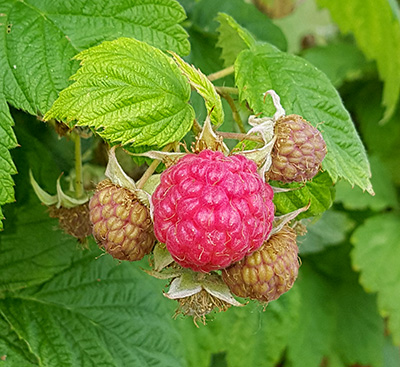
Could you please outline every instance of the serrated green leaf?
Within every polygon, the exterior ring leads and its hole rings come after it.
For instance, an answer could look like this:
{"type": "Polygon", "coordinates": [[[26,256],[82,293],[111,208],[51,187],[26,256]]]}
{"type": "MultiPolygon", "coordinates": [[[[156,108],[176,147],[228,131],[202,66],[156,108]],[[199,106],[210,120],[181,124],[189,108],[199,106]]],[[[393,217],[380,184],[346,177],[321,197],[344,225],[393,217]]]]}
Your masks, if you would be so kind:
{"type": "Polygon", "coordinates": [[[253,302],[241,308],[231,308],[223,313],[215,314],[212,321],[208,322],[205,327],[196,328],[191,320],[176,320],[186,343],[186,355],[189,366],[198,367],[208,367],[212,353],[224,353],[229,367],[244,367],[248,366],[267,367],[274,367],[280,361],[290,334],[297,319],[297,312],[299,305],[299,294],[295,291],[290,291],[278,300],[270,303],[264,310],[263,306],[253,302]]]}
{"type": "Polygon", "coordinates": [[[39,111],[43,113],[49,109],[60,91],[67,87],[70,75],[77,69],[78,63],[70,60],[78,51],[95,45],[105,40],[111,40],[122,36],[133,37],[165,50],[171,50],[184,55],[188,54],[190,49],[187,34],[179,24],[186,17],[183,8],[174,0],[146,0],[134,1],[116,0],[111,3],[106,0],[93,1],[69,0],[56,3],[50,0],[28,0],[24,1],[10,0],[1,0],[0,8],[0,73],[4,78],[4,93],[8,102],[14,106],[35,115],[39,111]]]}
{"type": "Polygon", "coordinates": [[[298,237],[299,250],[301,255],[311,253],[319,252],[325,249],[326,247],[338,245],[345,241],[347,232],[351,230],[354,226],[354,221],[349,218],[345,212],[341,212],[330,210],[328,210],[322,214],[322,217],[315,222],[309,224],[305,223],[307,227],[307,232],[304,236],[298,237]]]}
{"type": "Polygon", "coordinates": [[[285,37],[281,29],[274,24],[269,18],[258,10],[255,5],[244,0],[221,0],[217,2],[214,0],[201,0],[196,2],[196,5],[193,10],[191,19],[196,27],[199,27],[207,32],[215,34],[217,31],[218,24],[215,19],[218,13],[222,12],[227,14],[234,18],[239,24],[247,29],[259,40],[269,42],[273,44],[282,50],[286,50],[287,45],[285,37]]]}
{"type": "Polygon", "coordinates": [[[388,318],[388,325],[396,344],[400,346],[400,285],[399,281],[400,273],[400,217],[395,214],[376,215],[366,220],[364,224],[357,228],[351,239],[354,246],[352,253],[353,266],[360,271],[360,282],[367,291],[373,292],[377,292],[379,309],[382,314],[388,318]]]}
{"type": "Polygon", "coordinates": [[[245,50],[240,53],[235,64],[235,74],[241,101],[246,100],[255,113],[263,113],[267,116],[271,116],[276,112],[270,99],[264,101],[262,96],[265,91],[272,89],[276,91],[287,114],[299,114],[320,130],[326,142],[328,151],[323,163],[324,170],[328,172],[334,182],[343,177],[352,184],[356,184],[368,192],[373,193],[372,187],[369,180],[370,174],[369,165],[365,150],[350,117],[337,92],[325,74],[321,72],[302,58],[282,52],[271,45],[264,44],[255,46],[250,50],[245,50]]]}
{"type": "Polygon", "coordinates": [[[383,363],[384,324],[377,311],[375,296],[366,294],[357,282],[357,276],[350,268],[347,246],[340,246],[324,252],[320,255],[303,259],[303,264],[300,268],[299,278],[293,286],[300,292],[299,321],[288,339],[287,359],[291,367],[315,367],[320,366],[322,360],[326,360],[329,366],[339,366],[343,367],[355,364],[382,367],[383,363]]]}
{"type": "Polygon", "coordinates": [[[16,168],[12,160],[9,150],[17,146],[17,141],[12,128],[14,124],[6,102],[0,90],[0,230],[3,229],[2,219],[5,219],[1,210],[1,206],[7,203],[10,203],[14,201],[14,183],[11,176],[17,173],[16,168]]]}
{"type": "Polygon", "coordinates": [[[398,168],[400,165],[400,146],[399,142],[400,130],[400,109],[398,109],[391,119],[384,124],[378,124],[384,110],[380,103],[382,88],[381,83],[374,81],[365,83],[361,83],[355,86],[351,91],[351,96],[347,96],[347,101],[354,106],[354,112],[355,118],[359,121],[360,131],[369,153],[379,157],[388,169],[394,182],[400,185],[400,171],[398,168]]]}
{"type": "Polygon", "coordinates": [[[311,63],[326,74],[336,88],[340,86],[347,80],[354,80],[362,77],[364,69],[369,65],[361,51],[354,45],[348,42],[340,41],[336,41],[325,46],[313,47],[307,49],[302,52],[301,56],[311,63]]]}
{"type": "Polygon", "coordinates": [[[159,50],[143,42],[126,38],[121,38],[111,42],[106,42],[82,52],[76,57],[82,61],[82,66],[73,77],[76,82],[60,93],[59,97],[45,117],[47,119],[53,118],[70,122],[76,120],[78,125],[92,127],[104,138],[114,143],[130,144],[134,146],[149,145],[163,146],[171,142],[181,139],[191,128],[194,117],[194,110],[188,103],[190,96],[190,86],[172,59],[159,50]]]}
{"type": "Polygon", "coordinates": [[[217,29],[218,35],[218,41],[216,46],[222,48],[221,57],[224,61],[224,66],[227,67],[231,65],[235,62],[237,56],[242,50],[250,48],[255,42],[253,36],[244,28],[239,25],[232,17],[227,14],[223,13],[219,13],[216,19],[220,24],[217,29]]]}
{"type": "MultiPolygon", "coordinates": [[[[384,116],[384,120],[389,119],[394,112],[399,99],[400,89],[400,74],[398,71],[400,68],[400,24],[399,20],[395,15],[388,0],[355,0],[350,2],[345,0],[336,1],[318,0],[319,5],[326,7],[330,10],[332,17],[343,33],[353,33],[356,40],[360,48],[368,58],[376,61],[379,73],[381,78],[384,82],[383,103],[386,108],[384,116]]],[[[398,12],[398,6],[396,8],[398,12]]]]}
{"type": "Polygon", "coordinates": [[[77,248],[76,242],[62,232],[58,227],[58,221],[50,218],[46,211],[46,207],[41,205],[37,199],[36,201],[25,207],[18,209],[13,213],[12,220],[12,227],[8,228],[8,222],[4,232],[0,235],[0,267],[2,270],[0,273],[0,290],[14,290],[24,288],[32,285],[39,284],[53,277],[55,273],[62,271],[68,267],[77,248]]]}
{"type": "Polygon", "coordinates": [[[3,365],[5,367],[35,367],[39,366],[39,362],[32,353],[31,354],[26,343],[18,338],[18,336],[15,332],[10,329],[10,327],[0,315],[0,365],[3,365]]]}
{"type": "Polygon", "coordinates": [[[118,264],[109,255],[95,259],[100,254],[96,251],[87,253],[73,262],[69,268],[38,288],[32,288],[10,294],[0,301],[0,312],[20,337],[28,343],[32,352],[41,362],[42,366],[130,366],[134,367],[153,366],[183,366],[179,345],[181,345],[179,334],[172,328],[172,320],[168,315],[171,311],[168,302],[162,295],[161,289],[162,284],[158,283],[131,263],[118,264]]]}
{"type": "Polygon", "coordinates": [[[380,211],[389,208],[397,208],[399,204],[398,204],[396,188],[391,179],[391,174],[379,157],[375,156],[371,156],[369,160],[371,164],[372,176],[371,181],[373,185],[375,193],[375,196],[366,195],[357,187],[352,188],[347,182],[339,182],[336,186],[336,194],[335,201],[342,203],[345,209],[350,210],[365,210],[369,208],[375,211],[380,211]]]}
{"type": "MultiPolygon", "coordinates": [[[[311,180],[301,184],[297,183],[284,185],[284,187],[291,188],[297,187],[300,189],[288,192],[277,193],[274,197],[274,202],[277,212],[281,214],[285,214],[306,206],[310,203],[310,207],[306,212],[302,213],[297,217],[299,219],[319,215],[328,209],[332,205],[335,191],[334,190],[332,181],[327,173],[320,173],[311,180]]],[[[278,182],[270,182],[273,187],[278,184],[278,182]]]]}
{"type": "Polygon", "coordinates": [[[173,53],[173,56],[175,61],[182,72],[188,79],[189,82],[196,91],[202,96],[205,101],[207,112],[210,116],[210,119],[213,124],[218,126],[222,124],[224,120],[224,111],[222,105],[221,99],[216,91],[214,86],[206,76],[198,69],[193,66],[188,64],[181,58],[177,54],[173,53]]]}
{"type": "MultiPolygon", "coordinates": [[[[1,283],[0,290],[0,322],[3,317],[24,345],[29,345],[29,350],[42,366],[108,366],[112,367],[123,366],[183,366],[180,346],[180,337],[172,327],[172,304],[162,296],[163,282],[158,282],[140,270],[138,264],[116,262],[110,255],[104,255],[91,240],[90,247],[96,250],[82,250],[77,244],[76,240],[56,229],[57,221],[46,218],[45,208],[37,203],[27,203],[22,206],[14,206],[13,227],[8,227],[0,238],[1,283]]],[[[1,328],[0,335],[9,342],[13,341],[12,335],[5,336],[5,329],[1,328]]],[[[12,367],[26,366],[21,364],[12,367]]]]}

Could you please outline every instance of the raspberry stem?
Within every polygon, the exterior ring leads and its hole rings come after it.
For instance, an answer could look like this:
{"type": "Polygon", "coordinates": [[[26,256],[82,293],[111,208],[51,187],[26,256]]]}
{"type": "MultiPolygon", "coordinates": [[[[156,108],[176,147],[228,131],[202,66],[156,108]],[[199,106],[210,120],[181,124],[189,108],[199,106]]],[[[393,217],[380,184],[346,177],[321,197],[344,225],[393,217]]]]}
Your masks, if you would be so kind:
{"type": "Polygon", "coordinates": [[[71,138],[73,139],[75,146],[75,171],[76,175],[75,180],[75,187],[76,197],[78,198],[82,197],[84,193],[83,182],[82,160],[81,153],[81,139],[78,133],[72,132],[71,134],[71,138]]]}
{"type": "MultiPolygon", "coordinates": [[[[145,184],[155,171],[158,166],[161,162],[161,160],[154,160],[144,173],[141,178],[137,181],[136,185],[137,189],[142,189],[145,184]]],[[[167,152],[171,150],[173,146],[173,144],[167,144],[162,150],[162,152],[167,152]]]]}
{"type": "Polygon", "coordinates": [[[246,133],[246,130],[243,123],[239,113],[237,109],[234,101],[231,96],[227,93],[221,92],[217,90],[220,95],[227,101],[232,111],[233,118],[236,123],[238,126],[241,133],[246,133]]]}
{"type": "Polygon", "coordinates": [[[234,67],[233,65],[226,68],[216,72],[208,75],[207,78],[211,81],[213,81],[224,77],[233,73],[234,71],[234,67]]]}
{"type": "Polygon", "coordinates": [[[235,133],[218,131],[215,133],[225,139],[232,139],[240,141],[245,140],[249,140],[263,143],[264,142],[262,138],[258,136],[254,135],[249,135],[242,133],[235,133]]]}

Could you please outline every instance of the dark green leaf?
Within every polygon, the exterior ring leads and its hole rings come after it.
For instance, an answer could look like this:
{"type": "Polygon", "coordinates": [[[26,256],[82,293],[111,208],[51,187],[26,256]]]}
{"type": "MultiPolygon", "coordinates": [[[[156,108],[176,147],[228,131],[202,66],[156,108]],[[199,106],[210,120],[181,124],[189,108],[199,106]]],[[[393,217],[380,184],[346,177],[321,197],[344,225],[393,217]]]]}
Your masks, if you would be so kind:
{"type": "MultiPolygon", "coordinates": [[[[296,183],[284,185],[284,187],[293,188],[299,188],[293,191],[274,194],[274,202],[277,212],[281,214],[285,214],[306,206],[310,203],[310,207],[306,212],[299,214],[298,219],[302,218],[319,215],[328,209],[332,205],[335,191],[334,190],[332,181],[327,173],[320,173],[311,180],[304,183],[296,183]]],[[[278,184],[278,182],[270,182],[273,187],[278,184]]]]}
{"type": "Polygon", "coordinates": [[[284,351],[288,337],[293,331],[293,327],[297,319],[297,312],[299,305],[299,299],[297,291],[291,291],[278,300],[270,303],[264,310],[263,306],[256,303],[251,303],[242,308],[232,308],[222,314],[216,314],[213,320],[204,327],[196,328],[190,320],[177,320],[186,343],[187,357],[190,366],[197,367],[208,367],[212,353],[225,353],[228,366],[235,367],[255,366],[260,367],[274,367],[280,360],[284,351]]]}
{"type": "Polygon", "coordinates": [[[340,246],[322,253],[318,256],[303,259],[303,264],[300,269],[299,278],[294,286],[300,289],[301,299],[299,309],[299,321],[290,335],[288,349],[288,355],[289,365],[293,367],[318,367],[325,358],[328,365],[345,367],[352,364],[369,365],[379,367],[383,365],[384,323],[377,311],[375,296],[366,294],[357,282],[357,276],[350,268],[347,247],[340,246]]]}
{"type": "Polygon", "coordinates": [[[37,358],[29,352],[28,345],[24,341],[19,339],[17,334],[13,331],[11,329],[4,319],[0,315],[0,365],[6,367],[32,367],[39,366],[39,362],[37,358]]]}
{"type": "Polygon", "coordinates": [[[325,75],[302,58],[282,52],[269,44],[255,46],[250,50],[245,50],[240,53],[235,64],[236,82],[239,88],[241,100],[248,102],[256,114],[262,112],[267,116],[271,116],[276,112],[269,98],[265,103],[262,96],[265,91],[273,88],[281,98],[282,104],[287,114],[295,113],[302,116],[320,129],[326,142],[328,152],[323,162],[323,167],[329,174],[335,183],[340,177],[348,180],[352,185],[357,184],[364,190],[373,192],[369,179],[370,175],[369,165],[365,150],[350,117],[334,87],[325,75]]]}
{"type": "MultiPolygon", "coordinates": [[[[386,108],[384,119],[389,119],[394,112],[399,99],[400,89],[400,74],[398,71],[400,68],[400,23],[387,0],[354,0],[350,2],[346,0],[332,1],[322,0],[318,0],[319,4],[329,9],[333,18],[343,33],[353,33],[356,40],[360,48],[368,58],[376,61],[379,73],[385,84],[383,95],[383,103],[386,108]]],[[[395,7],[398,12],[398,5],[395,7]]]]}
{"type": "Polygon", "coordinates": [[[192,20],[195,25],[207,32],[216,33],[218,24],[215,19],[220,12],[226,13],[235,19],[235,21],[252,33],[258,40],[270,42],[282,50],[285,50],[287,46],[285,37],[280,29],[266,16],[262,13],[252,4],[243,0],[221,0],[217,2],[213,0],[201,0],[197,2],[193,11],[192,20]]]}
{"type": "Polygon", "coordinates": [[[375,211],[379,211],[388,208],[396,208],[398,205],[396,189],[392,181],[391,175],[379,157],[373,155],[370,159],[372,174],[371,181],[375,192],[375,196],[368,195],[357,187],[352,188],[347,182],[339,182],[336,186],[337,193],[336,196],[335,201],[342,203],[347,210],[365,210],[369,208],[375,211]]]}
{"type": "Polygon", "coordinates": [[[367,219],[363,225],[357,228],[352,237],[352,241],[354,248],[352,255],[353,264],[356,269],[360,271],[360,281],[364,288],[371,292],[377,292],[378,296],[378,303],[380,311],[384,316],[388,317],[388,326],[391,331],[396,344],[400,344],[400,285],[399,281],[400,273],[400,217],[395,214],[384,214],[375,216],[367,219]]]}
{"type": "Polygon", "coordinates": [[[335,42],[329,44],[326,46],[313,47],[305,50],[302,54],[304,58],[326,74],[334,86],[338,87],[343,84],[346,80],[353,80],[362,77],[363,71],[366,67],[367,63],[361,51],[356,48],[353,44],[346,42],[335,42]]]}
{"type": "Polygon", "coordinates": [[[298,237],[298,241],[300,253],[303,254],[318,252],[322,251],[327,247],[341,244],[346,239],[346,235],[354,226],[354,222],[343,212],[328,210],[322,214],[322,217],[315,222],[307,225],[307,232],[305,236],[298,237]]]}
{"type": "Polygon", "coordinates": [[[217,20],[220,24],[217,30],[218,32],[218,38],[217,47],[222,48],[221,57],[224,61],[225,68],[234,64],[236,58],[241,51],[250,47],[255,43],[255,41],[251,34],[245,29],[238,24],[232,17],[227,14],[223,13],[218,13],[217,20]]]}
{"type": "Polygon", "coordinates": [[[58,221],[50,218],[49,217],[45,206],[41,205],[38,200],[24,207],[16,209],[11,218],[12,224],[9,229],[7,222],[5,230],[0,237],[0,268],[2,269],[0,273],[0,290],[13,290],[23,288],[35,284],[39,284],[52,278],[55,273],[62,271],[71,265],[72,258],[77,249],[77,243],[73,241],[58,228],[58,221]]]}
{"type": "Polygon", "coordinates": [[[172,59],[159,50],[143,42],[126,38],[121,38],[111,42],[105,42],[100,45],[84,51],[77,55],[78,59],[82,60],[82,66],[73,77],[76,82],[63,91],[45,118],[72,121],[77,120],[80,126],[93,126],[102,137],[112,142],[137,146],[146,145],[154,145],[163,146],[176,140],[180,140],[192,126],[194,115],[194,111],[188,103],[190,96],[190,86],[172,59]]]}
{"type": "Polygon", "coordinates": [[[40,287],[11,294],[0,301],[0,311],[7,321],[30,346],[32,352],[40,359],[42,364],[48,366],[130,366],[134,367],[153,366],[183,366],[180,354],[180,338],[171,326],[172,320],[168,315],[172,310],[166,306],[169,301],[162,296],[162,285],[137,268],[134,264],[128,263],[119,264],[108,255],[96,259],[98,252],[87,252],[84,256],[73,262],[69,268],[40,287]]]}
{"type": "Polygon", "coordinates": [[[17,141],[12,129],[13,121],[3,95],[2,95],[0,90],[0,230],[4,229],[3,228],[2,218],[3,220],[4,218],[1,207],[3,205],[14,201],[14,183],[11,175],[18,173],[12,159],[9,150],[17,146],[17,141]]]}
{"type": "Polygon", "coordinates": [[[67,87],[69,77],[77,69],[77,63],[70,60],[78,51],[95,45],[105,40],[111,40],[122,36],[133,37],[165,50],[171,50],[181,54],[188,54],[190,49],[186,33],[179,24],[186,17],[183,9],[175,0],[160,0],[155,3],[153,0],[130,1],[116,0],[111,3],[105,0],[95,1],[69,0],[56,3],[50,0],[29,0],[25,1],[4,0],[0,2],[0,44],[0,74],[4,76],[4,92],[7,100],[14,106],[35,114],[39,111],[46,112],[55,100],[59,91],[67,87]]]}
{"type": "Polygon", "coordinates": [[[198,69],[193,66],[188,64],[181,58],[178,55],[174,54],[174,59],[184,75],[187,77],[189,82],[194,89],[202,96],[205,102],[207,113],[210,117],[211,122],[215,125],[220,126],[224,121],[224,111],[222,105],[221,99],[214,86],[208,78],[198,69]]]}

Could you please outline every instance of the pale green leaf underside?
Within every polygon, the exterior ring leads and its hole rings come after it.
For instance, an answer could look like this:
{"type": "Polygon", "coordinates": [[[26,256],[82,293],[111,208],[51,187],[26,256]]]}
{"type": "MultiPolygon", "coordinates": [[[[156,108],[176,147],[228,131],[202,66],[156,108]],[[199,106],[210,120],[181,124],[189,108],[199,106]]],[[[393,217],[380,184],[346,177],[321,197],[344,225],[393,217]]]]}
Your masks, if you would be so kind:
{"type": "Polygon", "coordinates": [[[192,65],[187,64],[184,60],[177,55],[173,54],[175,61],[181,70],[184,75],[188,78],[189,82],[196,91],[202,96],[205,101],[207,112],[210,116],[210,119],[213,124],[219,126],[224,122],[224,112],[220,96],[217,93],[214,86],[211,82],[200,70],[196,68],[192,65]]]}
{"type": "Polygon", "coordinates": [[[353,263],[355,268],[361,272],[360,281],[366,290],[378,293],[378,303],[381,313],[389,319],[388,326],[391,331],[396,344],[400,344],[400,285],[399,281],[400,275],[400,216],[393,214],[387,214],[385,215],[380,215],[370,218],[353,233],[352,240],[354,247],[352,254],[353,263]]]}
{"type": "Polygon", "coordinates": [[[12,129],[13,121],[3,95],[0,94],[0,230],[3,229],[2,219],[4,219],[1,209],[1,206],[14,201],[14,182],[10,175],[17,174],[16,168],[11,158],[9,150],[17,146],[16,138],[12,129]]]}
{"type": "Polygon", "coordinates": [[[117,0],[112,2],[105,0],[94,1],[70,0],[56,2],[49,0],[1,0],[0,5],[0,74],[4,76],[4,91],[7,101],[16,107],[35,115],[38,111],[44,113],[49,109],[60,91],[68,86],[68,79],[77,67],[77,62],[71,61],[72,57],[80,51],[104,41],[124,36],[139,39],[164,50],[172,50],[183,55],[189,54],[190,48],[187,33],[179,24],[187,17],[183,9],[176,0],[117,0]]]}
{"type": "Polygon", "coordinates": [[[232,17],[227,14],[223,13],[219,13],[216,19],[220,24],[217,30],[218,32],[218,38],[217,47],[220,47],[222,49],[221,53],[221,57],[224,61],[224,65],[227,67],[231,65],[235,62],[236,58],[241,51],[247,49],[255,43],[253,36],[244,28],[239,25],[232,17]]]}
{"type": "Polygon", "coordinates": [[[329,9],[333,18],[343,33],[353,33],[359,47],[367,57],[376,61],[379,73],[384,82],[383,103],[386,108],[384,119],[389,119],[394,112],[399,99],[400,89],[400,23],[388,0],[340,0],[336,1],[318,0],[319,4],[329,9]]]}
{"type": "Polygon", "coordinates": [[[162,146],[170,142],[181,139],[191,127],[194,117],[194,110],[188,103],[190,96],[190,86],[172,59],[159,50],[145,43],[133,39],[121,38],[111,42],[105,42],[100,45],[81,52],[77,57],[81,62],[81,67],[72,78],[76,81],[62,92],[50,110],[45,116],[46,119],[54,118],[83,126],[93,127],[103,137],[112,142],[137,146],[146,145],[155,145],[162,146]]]}
{"type": "Polygon", "coordinates": [[[302,58],[282,52],[270,45],[265,44],[255,46],[250,50],[245,50],[240,53],[235,64],[236,82],[240,91],[240,98],[247,101],[255,113],[263,113],[267,116],[272,116],[275,112],[270,99],[263,100],[263,93],[270,89],[275,90],[279,95],[286,114],[296,113],[302,116],[320,130],[326,142],[328,152],[323,162],[323,167],[329,174],[334,182],[342,178],[372,193],[372,187],[369,179],[370,175],[370,169],[365,150],[350,117],[337,92],[325,74],[317,69],[302,58]]]}

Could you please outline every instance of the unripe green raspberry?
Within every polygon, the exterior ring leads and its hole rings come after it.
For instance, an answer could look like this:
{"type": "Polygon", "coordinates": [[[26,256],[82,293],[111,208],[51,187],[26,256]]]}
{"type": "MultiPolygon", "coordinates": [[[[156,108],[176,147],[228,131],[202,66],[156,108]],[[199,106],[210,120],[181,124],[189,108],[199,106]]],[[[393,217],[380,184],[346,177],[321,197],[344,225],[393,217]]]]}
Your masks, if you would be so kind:
{"type": "Polygon", "coordinates": [[[299,115],[288,115],[278,119],[275,125],[276,142],[272,152],[272,164],[270,169],[266,174],[266,179],[280,181],[285,183],[306,181],[312,179],[317,173],[326,154],[326,144],[319,130],[313,126],[299,115]]]}
{"type": "Polygon", "coordinates": [[[90,213],[90,219],[93,225],[93,235],[99,245],[115,258],[122,260],[134,261],[142,259],[146,254],[150,253],[155,243],[155,239],[152,221],[150,215],[149,209],[140,202],[132,191],[118,186],[114,184],[109,180],[104,180],[97,185],[96,192],[89,203],[90,213]]]}
{"type": "Polygon", "coordinates": [[[275,300],[290,289],[297,277],[299,268],[298,253],[298,247],[296,243],[296,234],[294,230],[286,225],[282,230],[271,236],[269,240],[265,242],[261,248],[245,258],[222,271],[223,279],[230,289],[232,293],[240,297],[254,299],[263,302],[269,302],[275,300]]]}

